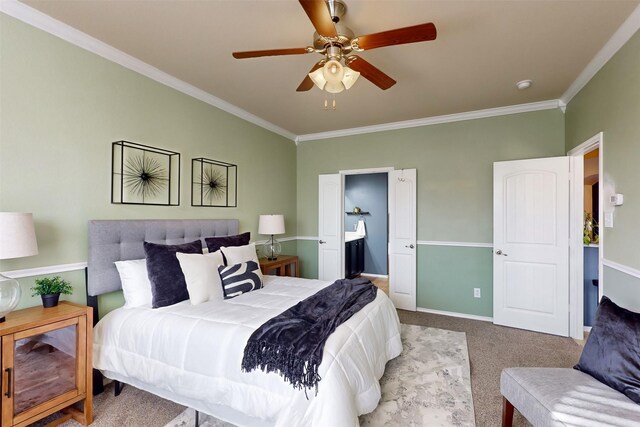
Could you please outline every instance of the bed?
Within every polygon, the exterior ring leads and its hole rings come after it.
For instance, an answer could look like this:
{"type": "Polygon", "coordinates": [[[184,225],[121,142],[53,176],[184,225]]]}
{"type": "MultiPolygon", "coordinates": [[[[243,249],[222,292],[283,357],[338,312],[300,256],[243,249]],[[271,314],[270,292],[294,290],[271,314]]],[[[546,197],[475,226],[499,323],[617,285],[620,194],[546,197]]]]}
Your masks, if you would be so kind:
{"type": "MultiPolygon", "coordinates": [[[[402,349],[398,316],[392,303],[384,293],[379,290],[374,300],[337,328],[327,341],[319,371],[321,378],[317,390],[296,390],[276,373],[265,373],[259,370],[245,373],[240,368],[244,346],[253,331],[268,320],[332,283],[298,278],[264,276],[265,288],[222,301],[211,301],[193,306],[188,300],[171,306],[155,309],[143,307],[115,309],[99,321],[94,332],[94,367],[108,378],[125,383],[237,425],[260,426],[358,426],[358,416],[375,410],[381,395],[379,383],[387,361],[399,355],[402,349]]],[[[114,261],[144,258],[143,241],[173,244],[182,243],[205,237],[238,234],[238,220],[125,220],[121,221],[89,221],[88,298],[95,303],[98,295],[118,291],[121,287],[114,261]]]]}

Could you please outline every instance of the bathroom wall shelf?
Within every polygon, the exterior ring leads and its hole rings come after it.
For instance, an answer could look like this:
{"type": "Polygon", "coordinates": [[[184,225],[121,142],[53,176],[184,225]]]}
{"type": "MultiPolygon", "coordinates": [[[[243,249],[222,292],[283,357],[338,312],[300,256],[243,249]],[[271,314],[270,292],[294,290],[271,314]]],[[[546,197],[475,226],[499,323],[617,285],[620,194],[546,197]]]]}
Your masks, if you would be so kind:
{"type": "Polygon", "coordinates": [[[359,215],[357,216],[366,215],[370,215],[370,212],[363,211],[359,213],[349,212],[345,212],[345,214],[350,215],[359,215]]]}

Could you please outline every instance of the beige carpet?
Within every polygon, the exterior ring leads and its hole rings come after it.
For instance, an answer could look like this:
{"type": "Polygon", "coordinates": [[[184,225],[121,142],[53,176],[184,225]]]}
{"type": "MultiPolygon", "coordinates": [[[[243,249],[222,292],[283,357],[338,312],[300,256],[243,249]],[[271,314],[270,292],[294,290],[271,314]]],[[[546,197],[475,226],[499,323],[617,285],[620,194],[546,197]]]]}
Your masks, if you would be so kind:
{"type": "MultiPolygon", "coordinates": [[[[492,325],[492,323],[437,315],[399,310],[400,319],[402,323],[438,328],[466,333],[471,369],[471,382],[475,409],[476,425],[480,427],[495,427],[500,425],[502,401],[499,389],[499,379],[501,370],[506,367],[523,366],[558,367],[572,367],[579,358],[582,348],[572,339],[492,325]]],[[[183,411],[184,407],[127,386],[118,398],[113,397],[113,388],[108,386],[106,392],[95,398],[95,427],[127,426],[146,427],[162,427],[183,411]]],[[[529,424],[516,412],[514,426],[526,426],[529,424]]],[[[79,423],[67,422],[64,427],[78,427],[79,423]]]]}
{"type": "MultiPolygon", "coordinates": [[[[466,333],[471,367],[471,380],[477,427],[493,427],[501,425],[502,398],[499,389],[499,381],[501,370],[507,367],[527,366],[548,367],[571,367],[578,362],[582,349],[573,339],[493,325],[493,323],[431,314],[398,310],[401,323],[433,327],[466,333]]],[[[516,412],[514,419],[514,426],[529,426],[528,422],[516,412]]]]}

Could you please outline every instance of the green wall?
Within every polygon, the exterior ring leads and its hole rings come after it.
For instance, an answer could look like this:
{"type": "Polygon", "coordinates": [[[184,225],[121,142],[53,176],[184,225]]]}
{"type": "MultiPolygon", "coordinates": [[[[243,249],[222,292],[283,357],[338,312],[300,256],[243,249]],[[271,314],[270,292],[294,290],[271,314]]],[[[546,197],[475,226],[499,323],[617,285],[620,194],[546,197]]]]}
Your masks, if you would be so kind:
{"type": "MultiPolygon", "coordinates": [[[[491,243],[492,239],[492,164],[496,161],[561,155],[600,131],[604,131],[604,157],[606,184],[625,195],[625,204],[615,210],[615,228],[606,230],[605,258],[640,270],[635,244],[640,238],[636,218],[640,217],[640,175],[633,159],[640,159],[640,101],[640,35],[636,34],[568,105],[565,117],[558,109],[307,142],[296,147],[291,141],[165,86],[0,13],[0,211],[33,211],[40,250],[39,256],[0,262],[0,271],[86,261],[87,220],[127,218],[240,218],[242,230],[252,231],[255,241],[263,238],[256,233],[259,213],[279,212],[286,216],[287,236],[317,236],[318,211],[317,175],[341,170],[382,167],[418,169],[418,240],[491,243]],[[181,205],[177,207],[110,205],[110,180],[111,142],[123,139],[181,152],[181,205]],[[238,208],[194,208],[190,206],[190,158],[202,156],[238,164],[238,208]],[[271,177],[270,191],[262,189],[263,176],[271,177]]],[[[491,254],[487,248],[420,245],[418,249],[418,303],[419,307],[487,316],[492,316],[491,254]],[[473,287],[481,287],[482,299],[472,299],[473,287]]],[[[639,308],[640,280],[608,268],[605,272],[605,293],[639,308]]],[[[283,241],[283,252],[299,254],[303,277],[317,277],[317,240],[283,241]]],[[[84,272],[77,271],[60,274],[72,282],[78,291],[69,299],[84,302],[84,272]]],[[[34,277],[21,280],[24,291],[22,306],[39,304],[29,293],[34,277]]],[[[122,295],[112,295],[103,303],[108,307],[120,305],[122,295]]]]}
{"type": "MultiPolygon", "coordinates": [[[[254,241],[266,238],[257,234],[258,214],[263,213],[281,213],[285,215],[287,236],[296,236],[296,148],[293,142],[161,84],[0,13],[0,211],[33,211],[40,254],[34,257],[0,262],[0,271],[81,262],[87,258],[87,220],[92,219],[239,218],[241,231],[251,231],[254,241]],[[179,207],[116,205],[110,204],[111,142],[123,139],[181,152],[181,202],[179,207]],[[238,208],[196,208],[190,206],[191,160],[195,157],[205,157],[238,164],[238,208]],[[264,176],[270,176],[269,191],[264,191],[264,176]]],[[[76,288],[72,300],[84,301],[84,271],[63,274],[76,288]]],[[[22,279],[23,293],[22,306],[38,304],[27,289],[33,285],[33,278],[22,279]]],[[[110,296],[107,305],[117,305],[122,296],[110,296]]],[[[295,241],[284,246],[295,251],[295,241]]]]}
{"type": "MultiPolygon", "coordinates": [[[[318,219],[318,174],[336,173],[340,170],[386,167],[417,169],[418,213],[417,218],[418,240],[487,243],[493,240],[492,222],[493,162],[498,161],[563,155],[565,150],[564,135],[564,117],[560,109],[535,112],[330,139],[299,143],[297,154],[297,172],[298,192],[297,203],[298,235],[316,236],[318,219]]],[[[460,247],[418,245],[418,282],[417,297],[418,307],[486,316],[492,316],[492,262],[491,249],[460,247]],[[473,298],[473,287],[481,287],[482,299],[473,298]]],[[[317,277],[317,241],[298,240],[298,250],[305,277],[317,277]]]]}
{"type": "MultiPolygon", "coordinates": [[[[640,228],[637,223],[640,216],[640,172],[637,163],[640,158],[640,33],[636,33],[571,101],[566,109],[566,149],[569,150],[601,131],[604,133],[603,151],[605,197],[612,193],[623,193],[625,197],[624,205],[614,208],[614,228],[604,228],[604,258],[640,270],[640,258],[638,254],[638,243],[640,239],[640,228]]],[[[629,308],[640,310],[640,279],[607,268],[605,272],[603,287],[604,293],[619,303],[629,308]]]]}

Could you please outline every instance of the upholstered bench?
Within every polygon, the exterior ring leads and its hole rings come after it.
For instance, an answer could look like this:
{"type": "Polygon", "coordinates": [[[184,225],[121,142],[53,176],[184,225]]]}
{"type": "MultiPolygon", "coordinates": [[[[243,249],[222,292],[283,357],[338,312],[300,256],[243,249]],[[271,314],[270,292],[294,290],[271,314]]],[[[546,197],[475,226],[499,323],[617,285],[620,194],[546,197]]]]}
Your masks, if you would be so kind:
{"type": "Polygon", "coordinates": [[[593,326],[575,369],[565,368],[508,368],[503,370],[501,376],[501,391],[503,398],[503,427],[512,427],[514,407],[536,427],[559,426],[610,426],[623,427],[640,426],[640,314],[619,306],[603,295],[597,310],[593,326]]]}
{"type": "Polygon", "coordinates": [[[574,369],[566,368],[507,368],[502,371],[500,388],[503,396],[503,406],[502,427],[512,427],[514,406],[534,427],[561,426],[618,426],[623,427],[640,426],[640,406],[621,393],[600,382],[589,375],[574,369]]]}

